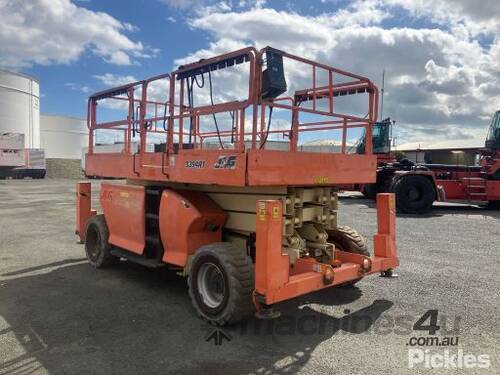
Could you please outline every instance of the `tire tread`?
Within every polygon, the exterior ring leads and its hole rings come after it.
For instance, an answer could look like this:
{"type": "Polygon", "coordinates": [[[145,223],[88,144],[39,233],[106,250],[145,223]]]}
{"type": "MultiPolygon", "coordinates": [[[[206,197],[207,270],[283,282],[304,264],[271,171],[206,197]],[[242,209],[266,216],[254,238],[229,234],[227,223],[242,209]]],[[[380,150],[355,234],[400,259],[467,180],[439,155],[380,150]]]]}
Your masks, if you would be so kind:
{"type": "Polygon", "coordinates": [[[252,315],[254,311],[252,296],[254,289],[254,268],[251,258],[247,256],[246,251],[237,247],[229,242],[219,242],[203,246],[198,250],[193,261],[193,266],[197,258],[208,253],[217,257],[226,271],[230,287],[228,304],[216,319],[208,316],[201,310],[196,301],[194,294],[194,289],[192,285],[197,280],[192,280],[191,274],[188,281],[190,297],[198,315],[205,320],[212,324],[220,326],[228,324],[233,324],[246,318],[252,315]]]}

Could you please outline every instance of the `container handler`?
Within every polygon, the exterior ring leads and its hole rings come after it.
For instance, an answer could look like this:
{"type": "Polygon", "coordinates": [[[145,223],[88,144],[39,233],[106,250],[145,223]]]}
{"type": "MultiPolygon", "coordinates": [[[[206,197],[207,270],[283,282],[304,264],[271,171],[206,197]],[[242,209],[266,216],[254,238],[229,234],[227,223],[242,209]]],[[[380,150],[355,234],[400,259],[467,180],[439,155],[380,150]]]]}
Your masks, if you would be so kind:
{"type": "MultiPolygon", "coordinates": [[[[500,111],[496,111],[492,117],[484,147],[479,152],[479,166],[420,163],[415,163],[406,159],[397,162],[395,155],[391,150],[391,135],[393,123],[388,119],[374,123],[372,136],[373,152],[377,157],[377,181],[371,184],[345,185],[341,189],[361,191],[367,198],[375,198],[376,193],[391,192],[396,194],[397,208],[404,213],[420,214],[428,212],[435,201],[441,201],[476,204],[483,206],[498,207],[500,203],[500,111]]],[[[356,149],[356,153],[362,153],[366,142],[363,135],[356,149]]]]}
{"type": "Polygon", "coordinates": [[[337,184],[375,182],[376,160],[369,141],[364,154],[347,154],[346,149],[347,130],[364,127],[367,139],[371,141],[371,127],[377,116],[378,89],[366,78],[269,47],[260,50],[250,47],[182,66],[173,72],[93,94],[88,101],[89,146],[85,170],[87,175],[127,179],[125,183],[102,183],[100,190],[101,215],[91,208],[91,185],[84,182],[77,184],[77,212],[76,233],[85,245],[86,254],[91,265],[102,268],[115,264],[122,258],[150,267],[169,266],[188,278],[189,294],[197,314],[212,324],[223,325],[240,321],[255,312],[265,316],[273,304],[328,287],[353,284],[368,274],[389,274],[399,263],[395,242],[395,202],[393,194],[380,194],[377,200],[378,233],[374,236],[372,257],[361,235],[353,229],[337,224],[337,184]],[[330,130],[342,132],[342,152],[329,154],[297,151],[297,143],[301,135],[330,130]],[[95,133],[102,130],[119,132],[124,136],[123,151],[109,153],[94,153],[95,133]],[[338,113],[335,105],[338,97],[365,96],[367,116],[338,113]],[[121,102],[127,109],[126,119],[98,122],[98,102],[121,102]],[[244,98],[225,102],[226,94],[242,88],[228,85],[220,97],[214,97],[215,78],[229,77],[244,88],[244,98]],[[265,148],[268,137],[278,135],[289,137],[289,150],[272,150],[265,148]],[[309,80],[301,88],[296,81],[287,83],[286,67],[309,80]],[[146,146],[150,136],[162,137],[163,142],[149,152],[146,146]],[[273,109],[282,119],[288,115],[287,127],[280,121],[272,122],[273,109]],[[165,101],[154,99],[159,87],[168,95],[165,101]],[[138,152],[134,152],[130,146],[135,139],[139,140],[138,152]],[[319,98],[316,93],[326,88],[327,97],[319,98]],[[322,121],[311,121],[312,116],[320,116],[322,121]]]}

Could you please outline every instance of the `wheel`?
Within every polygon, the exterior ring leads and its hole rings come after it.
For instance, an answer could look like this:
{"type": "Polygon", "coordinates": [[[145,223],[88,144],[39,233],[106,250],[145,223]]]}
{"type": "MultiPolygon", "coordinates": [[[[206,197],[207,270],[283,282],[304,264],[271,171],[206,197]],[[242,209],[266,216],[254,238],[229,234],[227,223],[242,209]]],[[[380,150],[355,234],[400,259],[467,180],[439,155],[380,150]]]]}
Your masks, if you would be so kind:
{"type": "Polygon", "coordinates": [[[365,184],[363,188],[362,193],[366,198],[371,199],[375,199],[377,192],[378,194],[378,189],[377,184],[365,184]]]}
{"type": "Polygon", "coordinates": [[[251,258],[247,256],[246,251],[237,247],[230,243],[220,242],[201,247],[196,253],[193,260],[188,281],[190,297],[197,312],[202,318],[215,325],[224,325],[238,322],[252,315],[254,311],[252,296],[254,288],[254,269],[251,258]]]}
{"type": "Polygon", "coordinates": [[[500,209],[500,201],[496,200],[497,201],[488,201],[487,207],[491,209],[500,209]]]}
{"type": "MultiPolygon", "coordinates": [[[[355,230],[347,226],[339,226],[335,229],[331,230],[327,230],[328,236],[328,242],[335,244],[335,246],[344,251],[363,255],[369,257],[370,253],[363,237],[355,230]]],[[[361,278],[356,279],[340,285],[340,286],[345,287],[351,287],[355,285],[361,278]]]]}
{"type": "Polygon", "coordinates": [[[436,194],[433,184],[429,178],[417,175],[410,175],[408,176],[404,176],[397,180],[394,185],[392,190],[396,195],[396,204],[398,209],[404,213],[417,214],[422,214],[429,211],[431,209],[432,205],[436,198],[436,194]]]}
{"type": "Polygon", "coordinates": [[[117,263],[119,259],[111,254],[110,251],[111,247],[108,241],[109,235],[109,231],[103,215],[95,215],[87,220],[85,232],[85,250],[88,261],[94,268],[103,268],[111,266],[117,263]]]}
{"type": "Polygon", "coordinates": [[[344,251],[355,253],[367,256],[370,256],[366,243],[363,237],[355,230],[347,226],[339,226],[335,229],[327,230],[328,236],[328,242],[333,243],[340,249],[344,251]]]}

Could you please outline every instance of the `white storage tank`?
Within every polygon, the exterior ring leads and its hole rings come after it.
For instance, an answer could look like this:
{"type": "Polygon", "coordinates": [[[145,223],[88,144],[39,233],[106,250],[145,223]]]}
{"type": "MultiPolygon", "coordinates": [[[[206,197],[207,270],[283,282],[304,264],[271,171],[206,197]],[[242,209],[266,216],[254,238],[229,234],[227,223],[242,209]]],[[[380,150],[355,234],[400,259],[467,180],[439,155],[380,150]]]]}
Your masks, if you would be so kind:
{"type": "Polygon", "coordinates": [[[80,159],[83,147],[88,146],[88,132],[86,120],[82,119],[64,116],[41,114],[41,148],[45,149],[45,154],[47,159],[80,159]]]}
{"type": "Polygon", "coordinates": [[[39,93],[39,82],[34,78],[23,74],[0,70],[0,133],[11,132],[24,134],[25,138],[25,147],[30,148],[40,148],[40,116],[39,93]]]}

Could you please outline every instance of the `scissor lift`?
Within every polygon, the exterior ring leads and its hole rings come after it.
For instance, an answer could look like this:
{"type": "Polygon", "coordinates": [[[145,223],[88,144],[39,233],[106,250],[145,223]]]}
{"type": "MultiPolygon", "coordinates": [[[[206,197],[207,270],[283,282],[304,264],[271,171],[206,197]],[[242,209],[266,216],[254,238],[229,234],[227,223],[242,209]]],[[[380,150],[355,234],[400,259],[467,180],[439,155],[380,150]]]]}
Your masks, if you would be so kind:
{"type": "Polygon", "coordinates": [[[366,78],[269,47],[260,50],[250,47],[183,66],[176,71],[94,94],[88,101],[89,149],[86,158],[86,175],[126,179],[126,183],[102,183],[99,197],[103,214],[98,216],[90,206],[90,183],[78,183],[76,232],[84,243],[88,259],[96,268],[110,266],[122,257],[150,267],[169,266],[187,276],[191,298],[199,315],[213,324],[227,324],[243,319],[255,310],[263,313],[272,304],[309,292],[337,285],[351,285],[369,273],[389,272],[399,264],[395,243],[394,197],[390,194],[380,194],[377,202],[378,232],[374,237],[374,253],[371,257],[361,236],[353,229],[337,225],[337,184],[375,182],[376,158],[371,152],[371,142],[367,142],[365,154],[349,154],[347,145],[348,130],[364,127],[367,139],[371,139],[371,127],[377,116],[378,91],[375,85],[366,78]],[[302,134],[341,132],[338,153],[304,152],[298,144],[302,134]],[[123,134],[122,152],[104,153],[95,150],[96,133],[105,130],[123,134]],[[366,116],[336,112],[337,99],[352,96],[363,97],[366,116]],[[226,91],[246,92],[243,98],[226,101],[214,96],[214,78],[225,77],[239,86],[227,86],[226,91]],[[127,111],[126,119],[103,121],[97,119],[97,109],[100,102],[107,104],[114,102],[127,111]],[[288,141],[279,143],[280,149],[268,138],[281,136],[288,141]],[[148,140],[153,136],[160,141],[152,149],[148,140]],[[156,100],[159,86],[167,100],[156,100]],[[280,120],[272,124],[273,110],[280,120]],[[203,87],[210,93],[198,93],[203,87]]]}

